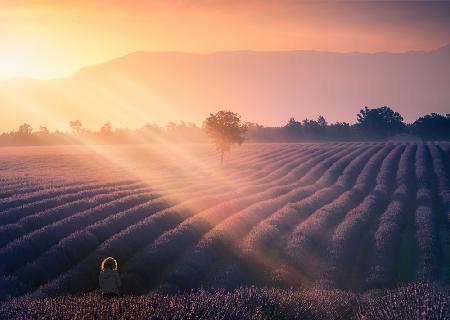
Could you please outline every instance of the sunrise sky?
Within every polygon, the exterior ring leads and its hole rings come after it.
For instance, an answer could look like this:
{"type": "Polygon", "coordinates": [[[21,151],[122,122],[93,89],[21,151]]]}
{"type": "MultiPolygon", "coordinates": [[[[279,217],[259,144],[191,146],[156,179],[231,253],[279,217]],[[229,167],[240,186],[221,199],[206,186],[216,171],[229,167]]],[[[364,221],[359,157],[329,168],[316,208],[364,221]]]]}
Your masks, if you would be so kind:
{"type": "Polygon", "coordinates": [[[354,51],[369,52],[387,51],[400,52],[411,50],[429,50],[437,48],[450,42],[450,2],[370,2],[366,1],[344,2],[308,2],[288,0],[249,1],[221,0],[201,1],[175,0],[171,1],[67,0],[36,0],[20,1],[0,0],[0,80],[21,76],[43,79],[67,77],[83,66],[102,62],[135,51],[161,51],[208,52],[227,50],[320,50],[344,52],[354,51]]]}

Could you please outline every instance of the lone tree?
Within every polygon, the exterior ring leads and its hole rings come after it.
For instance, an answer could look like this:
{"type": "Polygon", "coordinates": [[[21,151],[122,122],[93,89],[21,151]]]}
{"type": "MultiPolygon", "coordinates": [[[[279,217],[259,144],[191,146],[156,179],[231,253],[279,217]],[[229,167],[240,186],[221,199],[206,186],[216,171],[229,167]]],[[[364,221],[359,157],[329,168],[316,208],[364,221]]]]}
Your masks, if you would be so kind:
{"type": "Polygon", "coordinates": [[[229,111],[220,110],[216,114],[212,114],[205,120],[204,125],[206,132],[216,147],[221,156],[221,166],[223,163],[224,152],[230,152],[231,146],[235,144],[241,145],[245,139],[245,134],[247,130],[247,126],[241,123],[240,116],[239,114],[229,111]]]}

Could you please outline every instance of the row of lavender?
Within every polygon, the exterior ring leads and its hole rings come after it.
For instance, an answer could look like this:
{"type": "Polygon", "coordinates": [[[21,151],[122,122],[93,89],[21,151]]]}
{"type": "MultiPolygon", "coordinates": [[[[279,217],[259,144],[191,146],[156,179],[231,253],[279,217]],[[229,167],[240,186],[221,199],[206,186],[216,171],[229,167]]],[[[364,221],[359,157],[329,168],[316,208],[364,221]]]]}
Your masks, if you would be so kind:
{"type": "Polygon", "coordinates": [[[81,186],[67,185],[37,188],[23,182],[23,189],[30,189],[17,195],[8,194],[22,183],[11,181],[0,190],[5,196],[0,202],[1,237],[0,268],[6,294],[16,294],[34,290],[38,293],[87,292],[96,286],[97,266],[103,256],[112,255],[120,260],[126,291],[141,292],[157,286],[196,287],[201,285],[234,286],[253,283],[268,285],[323,285],[352,289],[390,286],[401,280],[445,280],[445,265],[449,253],[444,241],[448,235],[449,200],[448,155],[447,145],[421,144],[327,144],[323,145],[293,145],[273,146],[266,152],[246,154],[230,165],[226,174],[231,186],[212,180],[186,177],[182,184],[176,178],[153,181],[151,189],[146,183],[131,181],[108,183],[91,182],[81,186]]]}
{"type": "MultiPolygon", "coordinates": [[[[165,225],[169,229],[178,223],[182,217],[191,215],[202,206],[219,204],[226,198],[231,199],[243,193],[253,194],[274,185],[278,180],[270,180],[278,175],[288,183],[294,180],[283,173],[296,167],[305,157],[326,158],[331,151],[313,145],[307,147],[287,149],[283,147],[273,152],[264,154],[255,160],[251,155],[241,161],[248,161],[254,165],[255,169],[264,168],[264,170],[256,170],[251,180],[247,179],[239,184],[242,190],[225,193],[223,186],[202,181],[203,185],[193,186],[187,180],[180,184],[182,189],[189,189],[189,201],[181,207],[172,207],[176,202],[170,203],[170,194],[165,193],[164,199],[146,191],[128,187],[129,196],[122,196],[106,191],[106,195],[117,199],[97,206],[90,197],[92,207],[80,212],[75,211],[80,206],[77,201],[67,203],[69,210],[62,206],[58,206],[27,216],[16,223],[22,228],[25,224],[23,220],[32,219],[42,222],[51,217],[54,221],[43,228],[34,230],[19,237],[0,249],[0,255],[5,263],[1,265],[3,274],[32,286],[38,285],[58,274],[81,259],[100,244],[120,231],[137,239],[136,244],[141,245],[143,240],[152,240],[148,233],[139,232],[145,225],[145,217],[151,217],[150,221],[155,224],[155,232],[159,232],[161,227],[165,225]],[[217,196],[204,199],[203,194],[213,194],[217,196]],[[33,279],[28,279],[30,274],[34,274],[33,279]],[[33,268],[37,268],[36,272],[30,273],[33,268]],[[259,185],[253,182],[262,181],[259,185]]],[[[56,195],[53,188],[25,196],[32,201],[49,201],[46,197],[56,195]]],[[[7,221],[11,214],[10,209],[19,210],[23,207],[14,207],[15,197],[3,200],[5,210],[0,213],[7,221]]],[[[278,192],[285,192],[291,188],[287,185],[278,188],[278,192]]],[[[155,189],[171,190],[172,195],[177,191],[167,187],[164,189],[159,186],[155,189]]],[[[8,228],[12,224],[7,224],[1,228],[8,228]]],[[[117,248],[115,240],[112,247],[117,248]]],[[[239,177],[234,180],[239,182],[239,177]]]]}
{"type": "MultiPolygon", "coordinates": [[[[200,208],[193,213],[185,206],[181,205],[170,210],[163,210],[116,234],[90,254],[75,267],[41,288],[45,292],[57,292],[63,288],[70,290],[74,288],[73,284],[76,283],[85,288],[92,288],[97,275],[96,270],[91,267],[96,263],[106,254],[111,254],[119,259],[123,266],[122,270],[128,274],[130,278],[123,281],[129,285],[144,283],[147,288],[153,285],[152,281],[158,280],[157,274],[166,270],[166,266],[193,245],[210,229],[234,213],[251,210],[255,211],[260,207],[260,203],[271,199],[288,195],[294,196],[313,192],[312,186],[300,186],[299,177],[319,175],[330,165],[321,166],[322,162],[331,161],[346,152],[345,148],[338,148],[326,149],[320,148],[316,150],[309,150],[303,158],[299,153],[286,163],[275,170],[268,168],[266,174],[257,179],[253,180],[251,186],[243,185],[223,201],[211,201],[211,206],[204,208],[200,208]],[[152,263],[146,264],[152,277],[146,281],[140,280],[138,271],[134,273],[127,262],[135,256],[141,255],[140,251],[144,251],[148,248],[157,255],[157,259],[152,259],[152,263]],[[172,221],[175,216],[185,219],[180,223],[166,227],[165,221],[172,221]],[[291,161],[299,162],[294,166],[290,165],[291,161]],[[80,283],[80,279],[85,279],[85,281],[80,283]]],[[[198,199],[198,203],[205,203],[205,199],[198,199]]]]}

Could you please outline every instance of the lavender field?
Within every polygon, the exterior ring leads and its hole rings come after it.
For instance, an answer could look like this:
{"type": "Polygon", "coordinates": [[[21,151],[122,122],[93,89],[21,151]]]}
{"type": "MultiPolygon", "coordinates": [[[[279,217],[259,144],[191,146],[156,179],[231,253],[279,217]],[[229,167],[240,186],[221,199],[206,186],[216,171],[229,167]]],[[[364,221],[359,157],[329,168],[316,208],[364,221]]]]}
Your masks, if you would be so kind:
{"type": "Polygon", "coordinates": [[[428,284],[411,284],[402,288],[383,291],[375,291],[361,295],[345,291],[337,290],[310,289],[306,290],[249,287],[230,291],[218,290],[200,290],[169,295],[158,292],[136,296],[131,295],[116,299],[104,299],[97,294],[67,295],[39,298],[39,299],[27,297],[10,300],[0,311],[0,318],[29,319],[59,319],[63,320],[80,319],[164,319],[178,320],[185,319],[208,319],[229,320],[252,319],[275,319],[322,320],[337,319],[374,320],[403,319],[426,320],[432,319],[441,320],[450,319],[450,289],[428,284]]]}
{"type": "Polygon", "coordinates": [[[0,297],[4,300],[25,295],[48,296],[87,293],[97,289],[100,260],[109,255],[118,259],[124,294],[146,294],[156,289],[166,292],[188,289],[226,290],[230,292],[240,287],[309,289],[316,290],[362,293],[368,290],[394,288],[414,282],[434,282],[444,286],[450,283],[450,143],[320,143],[314,144],[248,144],[234,150],[226,158],[222,167],[215,151],[202,145],[180,146],[51,147],[2,148],[0,156],[0,297]]]}

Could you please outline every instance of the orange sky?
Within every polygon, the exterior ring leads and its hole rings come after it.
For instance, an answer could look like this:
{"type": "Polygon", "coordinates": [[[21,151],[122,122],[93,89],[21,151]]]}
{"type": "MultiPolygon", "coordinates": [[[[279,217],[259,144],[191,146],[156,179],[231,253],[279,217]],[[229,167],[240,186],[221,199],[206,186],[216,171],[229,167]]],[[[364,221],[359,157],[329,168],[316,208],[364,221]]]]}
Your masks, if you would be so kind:
{"type": "Polygon", "coordinates": [[[290,0],[248,1],[223,0],[219,1],[199,1],[177,0],[170,1],[68,0],[48,0],[10,1],[0,0],[0,79],[22,76],[38,78],[52,78],[65,77],[86,65],[102,62],[135,51],[169,51],[208,52],[224,50],[288,50],[305,49],[335,51],[363,51],[367,52],[386,51],[429,50],[450,42],[450,3],[411,3],[401,2],[393,3],[383,2],[377,3],[361,1],[348,3],[336,2],[303,2],[290,0]]]}

